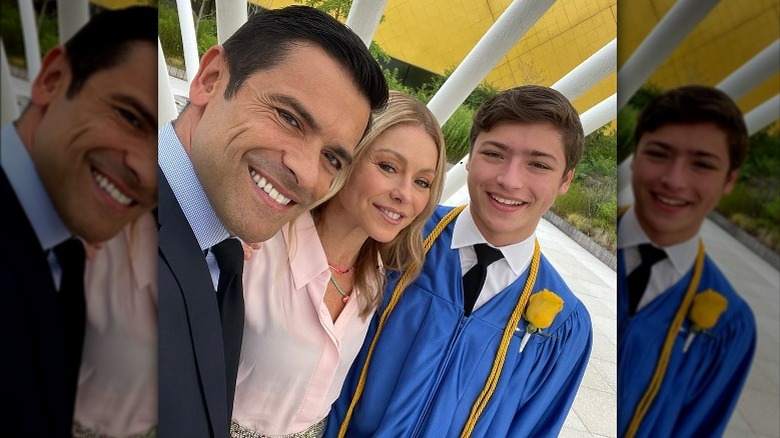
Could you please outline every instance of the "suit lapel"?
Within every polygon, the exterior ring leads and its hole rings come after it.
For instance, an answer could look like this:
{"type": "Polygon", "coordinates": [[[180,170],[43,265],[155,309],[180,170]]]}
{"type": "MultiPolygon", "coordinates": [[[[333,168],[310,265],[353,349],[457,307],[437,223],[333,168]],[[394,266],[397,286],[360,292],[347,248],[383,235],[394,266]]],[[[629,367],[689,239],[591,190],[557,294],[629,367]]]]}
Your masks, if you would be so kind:
{"type": "Polygon", "coordinates": [[[158,244],[160,252],[167,262],[180,287],[181,292],[186,305],[186,311],[196,359],[199,376],[207,406],[211,423],[215,431],[228,430],[227,418],[225,365],[224,360],[221,325],[216,296],[205,259],[194,235],[162,171],[158,168],[159,179],[158,244]]]}

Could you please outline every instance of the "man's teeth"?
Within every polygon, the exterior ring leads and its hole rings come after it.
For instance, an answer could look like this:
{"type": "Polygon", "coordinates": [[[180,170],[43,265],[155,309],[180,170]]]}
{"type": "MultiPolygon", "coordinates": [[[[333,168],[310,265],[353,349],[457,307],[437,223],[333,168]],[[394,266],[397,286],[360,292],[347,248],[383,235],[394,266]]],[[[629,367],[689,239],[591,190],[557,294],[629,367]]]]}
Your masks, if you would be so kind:
{"type": "Polygon", "coordinates": [[[288,205],[292,200],[284,196],[280,193],[263,177],[253,170],[250,170],[250,174],[253,180],[257,185],[257,186],[263,190],[273,199],[278,203],[282,205],[288,205]]]}
{"type": "Polygon", "coordinates": [[[397,220],[401,218],[401,216],[399,213],[393,212],[389,210],[382,208],[380,208],[380,212],[381,211],[387,216],[394,220],[397,220]]]}
{"type": "Polygon", "coordinates": [[[687,204],[687,202],[682,200],[677,200],[657,195],[657,197],[662,203],[674,206],[681,206],[687,204]]]}
{"type": "Polygon", "coordinates": [[[119,191],[114,184],[103,175],[94,170],[92,172],[94,180],[98,183],[99,186],[115,200],[122,205],[126,206],[131,204],[133,200],[119,191]]]}
{"type": "Polygon", "coordinates": [[[516,205],[520,205],[524,203],[521,201],[507,199],[503,198],[493,195],[491,195],[492,198],[498,202],[502,204],[515,206],[516,205]]]}

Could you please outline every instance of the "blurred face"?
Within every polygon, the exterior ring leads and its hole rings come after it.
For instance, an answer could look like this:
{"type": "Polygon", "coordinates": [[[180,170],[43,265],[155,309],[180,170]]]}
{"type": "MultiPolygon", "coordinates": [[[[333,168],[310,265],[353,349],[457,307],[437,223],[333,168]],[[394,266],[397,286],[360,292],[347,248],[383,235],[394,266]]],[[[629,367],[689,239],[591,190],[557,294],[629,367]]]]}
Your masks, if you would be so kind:
{"type": "Polygon", "coordinates": [[[696,235],[705,217],[717,204],[721,196],[731,191],[739,171],[729,171],[728,143],[726,133],[712,123],[689,125],[665,125],[653,132],[645,133],[640,139],[631,166],[636,215],[641,227],[655,244],[666,246],[683,242],[696,235]]]}
{"type": "Polygon", "coordinates": [[[489,131],[478,135],[466,166],[468,173],[467,181],[470,197],[470,206],[476,225],[488,242],[496,246],[503,246],[519,242],[529,237],[534,231],[541,217],[549,208],[557,196],[566,192],[573,175],[573,169],[564,175],[565,157],[562,135],[549,124],[523,124],[504,122],[497,124],[489,131]]]}
{"type": "Polygon", "coordinates": [[[224,93],[229,75],[220,46],[212,48],[204,55],[199,73],[190,89],[191,102],[201,114],[188,142],[184,141],[198,177],[216,213],[229,232],[249,242],[258,242],[268,239],[286,223],[308,210],[326,193],[335,175],[351,164],[351,154],[362,135],[368,122],[370,106],[346,72],[322,50],[314,46],[296,45],[285,60],[270,70],[260,71],[250,76],[229,100],[225,100],[224,93]]]}
{"type": "Polygon", "coordinates": [[[380,242],[388,242],[392,240],[419,215],[426,206],[430,198],[430,187],[434,180],[438,154],[435,142],[422,126],[401,124],[387,129],[374,140],[360,162],[355,164],[356,168],[345,185],[333,199],[342,206],[346,217],[354,218],[359,226],[370,237],[380,242]]]}
{"type": "Polygon", "coordinates": [[[46,56],[41,72],[34,83],[31,95],[33,113],[39,114],[37,125],[31,128],[27,143],[39,175],[60,217],[71,232],[91,242],[101,242],[113,237],[127,224],[153,208],[157,202],[157,110],[156,51],[153,45],[140,42],[132,45],[126,57],[115,67],[94,73],[75,96],[67,99],[66,92],[71,80],[67,59],[61,47],[55,49],[46,56]]]}

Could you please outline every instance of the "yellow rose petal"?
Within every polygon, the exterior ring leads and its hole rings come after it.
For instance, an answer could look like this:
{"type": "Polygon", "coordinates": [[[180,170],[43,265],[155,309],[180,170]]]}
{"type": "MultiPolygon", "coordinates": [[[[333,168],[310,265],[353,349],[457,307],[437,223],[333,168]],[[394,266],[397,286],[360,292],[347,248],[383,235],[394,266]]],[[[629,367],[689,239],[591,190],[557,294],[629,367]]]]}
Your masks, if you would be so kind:
{"type": "Polygon", "coordinates": [[[546,289],[532,295],[529,299],[525,312],[525,317],[528,322],[534,326],[540,329],[548,328],[552,323],[556,315],[563,307],[563,300],[556,294],[546,289]]]}
{"type": "Polygon", "coordinates": [[[697,294],[693,297],[693,303],[690,309],[688,317],[699,329],[708,329],[715,326],[721,314],[727,309],[728,305],[727,299],[720,294],[710,289],[697,294]]]}

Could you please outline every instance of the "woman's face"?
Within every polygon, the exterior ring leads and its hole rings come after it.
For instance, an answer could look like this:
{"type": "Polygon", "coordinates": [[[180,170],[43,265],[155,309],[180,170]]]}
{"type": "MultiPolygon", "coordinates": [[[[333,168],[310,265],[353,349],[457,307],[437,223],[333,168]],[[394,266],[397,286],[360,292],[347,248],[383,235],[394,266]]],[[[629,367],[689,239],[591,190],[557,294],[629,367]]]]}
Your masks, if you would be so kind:
{"type": "Polygon", "coordinates": [[[390,242],[421,213],[430,198],[430,188],[434,180],[438,154],[434,140],[421,125],[400,124],[387,129],[374,140],[360,162],[354,164],[356,168],[344,187],[336,196],[337,201],[342,205],[346,213],[357,221],[357,225],[376,241],[383,242],[390,242]]]}

